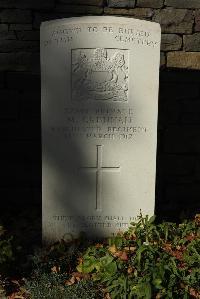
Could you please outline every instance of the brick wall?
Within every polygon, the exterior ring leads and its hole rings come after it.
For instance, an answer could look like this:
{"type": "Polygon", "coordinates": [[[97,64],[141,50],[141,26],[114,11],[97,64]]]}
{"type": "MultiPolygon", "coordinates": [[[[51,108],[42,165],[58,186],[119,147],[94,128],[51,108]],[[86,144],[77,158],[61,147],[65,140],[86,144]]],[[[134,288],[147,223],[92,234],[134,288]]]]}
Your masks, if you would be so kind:
{"type": "Polygon", "coordinates": [[[42,21],[59,18],[83,15],[116,15],[156,21],[160,23],[162,28],[161,63],[159,112],[158,139],[158,149],[156,201],[156,213],[162,218],[172,218],[184,212],[188,217],[198,211],[200,194],[200,140],[199,136],[200,120],[200,0],[194,0],[57,0],[0,0],[0,99],[1,103],[0,116],[0,125],[1,139],[0,154],[2,159],[0,177],[0,192],[4,208],[16,212],[16,208],[27,207],[28,205],[40,207],[41,203],[41,176],[40,111],[40,74],[39,51],[39,28],[42,21]]]}

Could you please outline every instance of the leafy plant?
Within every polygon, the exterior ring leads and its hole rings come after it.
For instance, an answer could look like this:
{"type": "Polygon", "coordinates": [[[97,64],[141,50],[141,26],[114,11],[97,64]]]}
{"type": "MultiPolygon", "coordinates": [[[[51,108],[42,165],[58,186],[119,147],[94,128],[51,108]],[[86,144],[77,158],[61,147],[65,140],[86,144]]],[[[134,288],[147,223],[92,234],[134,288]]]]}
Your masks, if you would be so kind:
{"type": "Polygon", "coordinates": [[[113,299],[128,299],[135,298],[139,299],[164,298],[189,298],[192,296],[200,299],[200,225],[199,216],[196,216],[195,221],[185,222],[180,225],[170,223],[154,224],[155,217],[148,218],[148,216],[143,217],[140,215],[137,221],[132,223],[128,231],[113,238],[109,239],[107,245],[99,244],[88,248],[77,266],[78,273],[89,274],[91,279],[105,285],[106,289],[113,299]]]}
{"type": "MultiPolygon", "coordinates": [[[[196,215],[194,221],[185,221],[180,224],[166,222],[155,224],[155,217],[151,217],[139,215],[137,221],[133,222],[127,231],[99,243],[95,243],[82,238],[78,239],[72,239],[67,242],[62,240],[44,249],[39,249],[37,254],[28,258],[33,270],[24,283],[24,279],[7,281],[10,285],[10,289],[8,298],[39,299],[45,298],[68,299],[135,299],[179,299],[200,298],[200,215],[196,215]]],[[[12,240],[7,237],[3,231],[0,238],[0,246],[5,249],[0,253],[1,266],[9,261],[13,257],[12,240]]],[[[0,288],[0,294],[4,297],[5,279],[0,288]]]]}

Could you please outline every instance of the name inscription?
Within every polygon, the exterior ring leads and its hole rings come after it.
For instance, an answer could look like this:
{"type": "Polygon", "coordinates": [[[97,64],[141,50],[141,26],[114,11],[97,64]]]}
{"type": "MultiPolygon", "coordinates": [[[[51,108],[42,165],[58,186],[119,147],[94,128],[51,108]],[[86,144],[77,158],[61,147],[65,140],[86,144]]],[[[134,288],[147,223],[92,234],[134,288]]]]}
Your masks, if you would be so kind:
{"type": "Polygon", "coordinates": [[[134,118],[134,112],[132,108],[114,109],[97,109],[99,108],[93,110],[88,108],[83,109],[69,108],[65,108],[64,112],[65,118],[65,122],[61,125],[53,125],[49,128],[53,134],[58,134],[62,135],[66,139],[76,138],[97,139],[128,140],[133,139],[136,135],[141,134],[146,134],[149,129],[145,126],[140,124],[136,124],[134,118]]]}

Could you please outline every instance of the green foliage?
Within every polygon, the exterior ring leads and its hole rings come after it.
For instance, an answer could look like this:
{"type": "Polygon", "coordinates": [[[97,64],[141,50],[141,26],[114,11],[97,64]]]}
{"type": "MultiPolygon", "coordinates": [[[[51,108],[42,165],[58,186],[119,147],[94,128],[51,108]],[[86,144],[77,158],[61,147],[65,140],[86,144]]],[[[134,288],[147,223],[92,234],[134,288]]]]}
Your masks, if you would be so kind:
{"type": "MultiPolygon", "coordinates": [[[[116,263],[111,255],[107,254],[106,254],[105,250],[99,250],[101,252],[96,252],[99,251],[94,247],[90,248],[89,248],[84,256],[84,260],[83,263],[78,265],[77,268],[78,271],[84,273],[90,273],[94,271],[95,270],[101,273],[101,277],[103,277],[105,281],[107,277],[110,278],[110,275],[114,275],[117,271],[117,267],[116,263]],[[101,257],[100,258],[101,253],[105,254],[101,257]]],[[[99,276],[95,277],[96,280],[99,280],[99,276]]]]}
{"type": "MultiPolygon", "coordinates": [[[[154,224],[155,217],[150,217],[140,215],[136,221],[132,223],[129,229],[124,233],[120,233],[113,237],[100,243],[92,243],[82,238],[68,241],[62,240],[45,249],[38,250],[37,254],[28,259],[34,270],[26,281],[25,286],[18,282],[15,292],[19,298],[30,299],[56,299],[89,299],[149,299],[153,298],[158,299],[162,298],[167,299],[179,299],[200,298],[200,215],[197,215],[193,221],[189,221],[178,224],[166,222],[159,224],[154,224]]],[[[3,230],[0,237],[0,246],[3,250],[0,253],[0,266],[12,259],[13,254],[12,247],[12,240],[5,237],[3,230]]]]}
{"type": "Polygon", "coordinates": [[[155,217],[150,218],[139,215],[138,221],[134,222],[126,233],[119,235],[108,240],[108,246],[95,246],[89,247],[83,256],[81,261],[77,267],[78,272],[90,274],[93,281],[98,281],[105,285],[106,289],[110,294],[112,299],[128,299],[135,298],[139,299],[164,298],[168,299],[171,298],[190,298],[193,293],[193,297],[200,298],[200,232],[199,217],[195,221],[185,222],[180,225],[172,223],[164,223],[157,225],[154,224],[155,217]]]}

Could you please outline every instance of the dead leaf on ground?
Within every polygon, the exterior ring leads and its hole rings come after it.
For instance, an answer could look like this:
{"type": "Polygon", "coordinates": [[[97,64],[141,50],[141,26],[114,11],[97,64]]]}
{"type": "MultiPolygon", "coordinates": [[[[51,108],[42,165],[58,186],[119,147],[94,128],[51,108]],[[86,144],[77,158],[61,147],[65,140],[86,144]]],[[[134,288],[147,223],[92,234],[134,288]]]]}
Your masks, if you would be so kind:
{"type": "Polygon", "coordinates": [[[78,257],[77,262],[78,260],[78,264],[83,264],[83,258],[82,257],[78,257]]]}
{"type": "Polygon", "coordinates": [[[58,266],[54,266],[51,268],[51,272],[54,273],[59,273],[60,271],[60,267],[58,266]]]}
{"type": "Polygon", "coordinates": [[[95,248],[99,249],[97,248],[103,248],[103,244],[98,243],[95,245],[95,248]]]}
{"type": "Polygon", "coordinates": [[[194,233],[192,233],[188,235],[187,234],[186,238],[188,241],[192,241],[198,238],[194,233]]]}
{"type": "Polygon", "coordinates": [[[109,251],[113,254],[115,254],[117,251],[117,249],[115,245],[113,245],[109,247],[108,250],[109,251]]]}
{"type": "Polygon", "coordinates": [[[77,280],[80,279],[90,279],[90,274],[86,273],[74,272],[72,274],[77,280]]]}
{"type": "Polygon", "coordinates": [[[195,222],[199,227],[200,225],[200,214],[196,214],[195,218],[195,222]]]}
{"type": "Polygon", "coordinates": [[[127,254],[124,250],[121,255],[118,257],[123,261],[127,261],[128,259],[128,258],[127,254]]]}
{"type": "Polygon", "coordinates": [[[198,299],[200,299],[200,293],[196,290],[194,288],[190,288],[189,291],[190,295],[195,298],[198,299]]]}
{"type": "Polygon", "coordinates": [[[127,270],[128,274],[129,274],[133,273],[134,269],[133,267],[129,267],[127,270]]]}
{"type": "Polygon", "coordinates": [[[71,286],[72,285],[76,282],[76,279],[73,275],[69,280],[65,281],[65,285],[71,286]]]}
{"type": "Polygon", "coordinates": [[[104,299],[111,299],[111,298],[109,294],[110,293],[106,293],[104,296],[104,299]]]}
{"type": "Polygon", "coordinates": [[[132,247],[125,247],[124,249],[128,251],[132,251],[132,252],[136,251],[136,247],[130,246],[132,247]]]}
{"type": "Polygon", "coordinates": [[[156,298],[154,299],[158,299],[162,298],[162,294],[161,293],[157,293],[156,298]]]}
{"type": "Polygon", "coordinates": [[[25,297],[21,295],[16,294],[18,293],[15,293],[11,294],[9,297],[8,295],[8,299],[25,299],[25,297]]]}
{"type": "Polygon", "coordinates": [[[123,261],[127,261],[128,259],[127,253],[124,251],[117,251],[115,254],[115,256],[119,258],[119,259],[123,261]]]}
{"type": "Polygon", "coordinates": [[[72,275],[72,276],[69,280],[65,281],[65,285],[72,285],[77,282],[78,282],[83,279],[88,280],[86,279],[90,279],[90,274],[85,273],[85,274],[77,272],[73,272],[72,275]]]}

